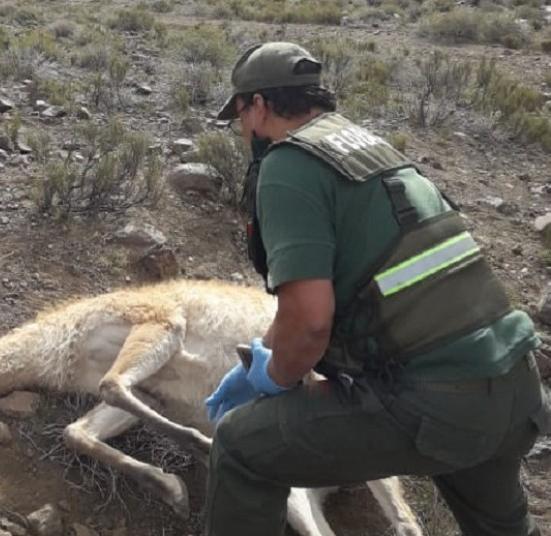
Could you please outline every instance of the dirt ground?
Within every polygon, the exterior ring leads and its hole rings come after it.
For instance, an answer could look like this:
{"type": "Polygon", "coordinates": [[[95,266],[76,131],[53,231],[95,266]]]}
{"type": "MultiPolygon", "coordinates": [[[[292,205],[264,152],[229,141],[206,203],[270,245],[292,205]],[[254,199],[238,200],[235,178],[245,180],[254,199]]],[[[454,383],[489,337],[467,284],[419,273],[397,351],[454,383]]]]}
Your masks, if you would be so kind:
{"type": "MultiPolygon", "coordinates": [[[[64,222],[37,212],[32,201],[33,167],[6,164],[0,171],[0,335],[8,331],[54,303],[151,281],[136,263],[136,252],[115,242],[112,235],[128,221],[148,222],[164,233],[179,263],[182,277],[230,279],[253,285],[261,284],[246,260],[243,216],[223,203],[191,193],[181,196],[167,189],[156,207],[136,207],[124,213],[104,213],[94,217],[79,214],[64,222]]],[[[551,280],[551,266],[543,259],[541,241],[533,226],[534,219],[551,208],[551,156],[532,146],[523,145],[498,130],[491,130],[460,110],[443,130],[415,130],[400,116],[366,118],[366,124],[384,136],[400,129],[408,134],[407,155],[460,205],[479,242],[484,245],[494,268],[505,282],[516,305],[537,318],[537,304],[544,286],[551,280]],[[497,196],[513,209],[500,212],[491,202],[497,196]]],[[[151,460],[159,455],[190,484],[193,515],[189,521],[178,520],[166,506],[135,489],[132,483],[72,456],[61,447],[61,428],[81,411],[80,402],[43,393],[38,414],[25,421],[2,416],[14,435],[14,443],[0,447],[0,517],[19,518],[50,502],[60,505],[68,536],[77,522],[104,536],[198,536],[201,527],[200,511],[204,492],[204,474],[185,453],[177,453],[177,446],[164,443],[151,450],[158,438],[140,428],[116,444],[151,460]]],[[[392,533],[365,486],[344,490],[329,500],[328,512],[338,536],[367,536],[388,536],[392,533]]],[[[551,66],[551,59],[534,50],[506,51],[498,47],[472,45],[445,49],[452,57],[475,58],[495,56],[520,77],[540,86],[544,71],[551,66]]],[[[422,479],[405,479],[408,496],[430,536],[451,536],[459,534],[429,483],[422,479]]],[[[539,521],[543,536],[551,536],[551,454],[525,463],[525,477],[532,511],[539,521]]],[[[379,51],[398,46],[410,49],[413,56],[421,57],[434,47],[417,36],[414,30],[391,20],[374,27],[346,28],[347,35],[376,41],[379,51]]],[[[231,22],[245,43],[263,34],[301,41],[305,34],[323,36],[329,40],[343,32],[342,28],[231,22]]],[[[134,110],[133,121],[165,143],[189,133],[182,123],[171,117],[169,127],[152,120],[155,109],[144,112],[134,110]]],[[[203,20],[183,10],[160,17],[173,27],[189,27],[203,20]]],[[[16,83],[0,80],[0,97],[17,95],[16,83]]],[[[35,116],[25,116],[25,128],[30,131],[44,127],[35,116]]],[[[543,335],[551,335],[550,326],[537,325],[543,335]]],[[[51,2],[52,10],[63,10],[62,2],[51,2]]],[[[165,113],[161,97],[156,106],[165,113]]]]}

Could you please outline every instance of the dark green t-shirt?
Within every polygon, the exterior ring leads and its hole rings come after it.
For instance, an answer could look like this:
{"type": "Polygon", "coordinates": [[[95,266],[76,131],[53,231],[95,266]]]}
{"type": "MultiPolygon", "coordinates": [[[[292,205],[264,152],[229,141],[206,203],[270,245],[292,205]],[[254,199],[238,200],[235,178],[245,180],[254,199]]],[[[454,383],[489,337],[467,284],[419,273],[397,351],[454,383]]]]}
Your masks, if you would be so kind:
{"type": "MultiPolygon", "coordinates": [[[[261,164],[257,196],[258,215],[269,267],[268,284],[273,288],[290,281],[315,278],[332,279],[335,291],[336,314],[340,315],[353,296],[356,285],[400,231],[382,182],[376,179],[361,183],[343,178],[325,162],[297,147],[283,145],[271,151],[261,164]]],[[[417,357],[405,366],[405,374],[412,378],[447,380],[493,377],[507,372],[518,358],[538,344],[531,319],[524,312],[514,311],[488,327],[477,330],[429,353],[417,357]]],[[[450,209],[430,180],[418,174],[413,167],[399,171],[410,200],[416,207],[422,220],[450,209]]]]}

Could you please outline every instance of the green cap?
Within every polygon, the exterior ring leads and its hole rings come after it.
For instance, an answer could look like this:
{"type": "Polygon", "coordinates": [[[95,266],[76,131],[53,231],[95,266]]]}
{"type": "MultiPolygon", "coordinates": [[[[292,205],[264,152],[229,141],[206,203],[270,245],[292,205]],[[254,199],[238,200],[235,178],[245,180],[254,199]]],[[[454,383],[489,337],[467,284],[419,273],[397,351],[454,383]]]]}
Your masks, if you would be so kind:
{"type": "Polygon", "coordinates": [[[305,49],[295,44],[287,42],[271,42],[250,47],[240,58],[232,70],[231,80],[234,90],[232,95],[224,104],[217,117],[221,120],[229,120],[237,117],[236,102],[236,95],[270,88],[315,85],[319,86],[321,82],[321,63],[317,60],[305,49]]]}

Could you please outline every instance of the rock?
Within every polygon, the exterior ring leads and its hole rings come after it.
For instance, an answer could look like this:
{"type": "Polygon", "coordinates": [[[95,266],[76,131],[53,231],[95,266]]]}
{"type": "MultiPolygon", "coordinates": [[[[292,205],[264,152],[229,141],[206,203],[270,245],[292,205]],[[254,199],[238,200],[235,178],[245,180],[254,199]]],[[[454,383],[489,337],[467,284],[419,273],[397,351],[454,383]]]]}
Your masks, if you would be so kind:
{"type": "Polygon", "coordinates": [[[0,149],[0,161],[4,161],[7,160],[8,156],[9,156],[7,152],[7,151],[3,150],[5,149],[0,149]]]}
{"type": "Polygon", "coordinates": [[[551,325],[551,283],[549,283],[543,293],[538,306],[538,315],[541,321],[547,325],[551,325]]]}
{"type": "Polygon", "coordinates": [[[4,517],[0,518],[0,536],[2,535],[2,531],[5,530],[9,536],[25,536],[28,534],[26,528],[17,523],[14,522],[4,517]]]}
{"type": "Polygon", "coordinates": [[[537,232],[545,233],[547,229],[551,228],[551,212],[549,212],[545,214],[545,215],[537,217],[534,222],[534,226],[537,232]]]}
{"type": "Polygon", "coordinates": [[[28,154],[32,153],[32,148],[25,144],[25,143],[17,141],[17,150],[18,150],[20,154],[28,154]]]}
{"type": "Polygon", "coordinates": [[[480,200],[480,203],[489,207],[496,209],[502,204],[505,202],[502,198],[495,196],[486,196],[486,197],[480,200]]]}
{"type": "Polygon", "coordinates": [[[80,149],[80,145],[78,142],[72,141],[67,141],[63,143],[62,148],[62,149],[66,151],[73,152],[77,151],[80,149]]]}
{"type": "Polygon", "coordinates": [[[0,113],[4,113],[13,109],[14,108],[14,104],[9,100],[4,98],[0,98],[0,113]]]}
{"type": "Polygon", "coordinates": [[[77,110],[76,115],[78,119],[86,120],[90,120],[92,118],[92,114],[91,113],[86,107],[82,106],[77,110]]]}
{"type": "Polygon", "coordinates": [[[13,437],[9,428],[8,425],[0,421],[0,445],[8,445],[13,441],[13,437]]]}
{"type": "Polygon", "coordinates": [[[217,195],[221,186],[221,181],[216,171],[211,167],[202,163],[186,163],[178,166],[169,174],[168,179],[173,188],[181,193],[191,191],[195,191],[202,194],[217,195]]]}
{"type": "Polygon", "coordinates": [[[159,280],[164,280],[173,278],[178,276],[180,272],[179,265],[173,250],[163,245],[152,246],[139,260],[138,263],[152,279],[159,280]]]}
{"type": "Polygon", "coordinates": [[[503,202],[499,204],[496,208],[498,212],[507,216],[512,216],[516,214],[520,211],[520,208],[517,203],[504,201],[503,202]]]}
{"type": "Polygon", "coordinates": [[[62,107],[58,106],[50,106],[41,113],[42,117],[51,119],[56,118],[61,118],[67,115],[67,113],[62,107]]]}
{"type": "Polygon", "coordinates": [[[181,156],[182,154],[191,150],[194,148],[194,144],[192,140],[188,138],[181,138],[174,141],[171,145],[171,149],[172,153],[181,156]]]}
{"type": "Polygon", "coordinates": [[[63,536],[63,526],[60,514],[57,508],[51,504],[46,504],[40,509],[28,515],[27,519],[31,528],[37,536],[63,536]]]}
{"type": "Polygon", "coordinates": [[[1,135],[0,133],[0,149],[1,149],[9,153],[13,152],[13,145],[11,139],[6,135],[1,135]]]}
{"type": "Polygon", "coordinates": [[[511,250],[512,253],[517,256],[521,256],[523,254],[523,250],[521,245],[520,244],[516,244],[511,250]]]}
{"type": "Polygon", "coordinates": [[[152,90],[150,86],[144,84],[140,84],[138,85],[137,85],[135,90],[137,94],[147,96],[151,94],[152,90]]]}
{"type": "Polygon", "coordinates": [[[531,181],[531,177],[530,174],[526,173],[523,173],[518,175],[518,178],[520,181],[527,182],[531,181]]]}
{"type": "Polygon", "coordinates": [[[33,415],[40,401],[40,396],[39,394],[27,391],[15,391],[10,394],[0,399],[0,411],[10,416],[19,417],[19,418],[33,415]]]}
{"type": "Polygon", "coordinates": [[[43,112],[49,108],[50,106],[46,101],[42,100],[36,100],[33,107],[35,111],[42,112],[43,112]]]}
{"type": "Polygon", "coordinates": [[[74,532],[74,536],[98,536],[98,533],[94,530],[86,526],[82,525],[78,523],[72,523],[72,528],[74,532]]]}
{"type": "Polygon", "coordinates": [[[117,241],[130,246],[148,247],[161,245],[165,243],[167,239],[163,233],[151,225],[146,223],[140,224],[130,222],[124,228],[115,232],[114,237],[117,241]]]}

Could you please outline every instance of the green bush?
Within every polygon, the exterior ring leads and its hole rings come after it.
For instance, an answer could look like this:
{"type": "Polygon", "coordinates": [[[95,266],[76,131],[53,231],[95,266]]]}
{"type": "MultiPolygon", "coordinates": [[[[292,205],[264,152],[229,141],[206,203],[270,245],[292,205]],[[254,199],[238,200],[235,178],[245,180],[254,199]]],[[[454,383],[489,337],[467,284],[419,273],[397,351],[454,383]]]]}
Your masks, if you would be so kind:
{"type": "Polygon", "coordinates": [[[162,168],[159,157],[147,152],[152,140],[142,132],[128,132],[116,118],[103,127],[89,121],[84,127],[75,130],[74,136],[79,142],[85,161],[79,164],[70,152],[64,161],[50,161],[47,140],[34,139],[33,144],[41,148],[43,176],[34,193],[35,202],[40,210],[50,212],[60,217],[66,217],[73,211],[96,213],[100,211],[119,210],[145,202],[154,202],[158,199],[162,186],[162,168]]]}
{"type": "Polygon", "coordinates": [[[433,14],[421,20],[419,28],[420,35],[425,36],[435,41],[450,43],[470,43],[479,41],[480,32],[479,23],[479,15],[470,9],[464,8],[459,8],[446,13],[439,13],[433,14]]]}
{"type": "Polygon", "coordinates": [[[388,138],[388,142],[395,148],[400,152],[405,153],[408,141],[408,137],[405,133],[401,132],[396,132],[391,134],[388,138]]]}
{"type": "Polygon", "coordinates": [[[423,127],[430,125],[442,124],[450,115],[456,106],[464,97],[471,83],[471,66],[468,62],[455,61],[438,50],[415,62],[417,69],[413,82],[414,92],[413,97],[409,103],[409,111],[410,119],[415,125],[423,127]]]}
{"type": "Polygon", "coordinates": [[[171,46],[177,50],[184,60],[190,63],[203,63],[207,62],[217,69],[220,69],[235,58],[235,52],[233,44],[228,40],[226,36],[219,28],[213,26],[204,25],[193,28],[187,28],[169,40],[171,46]]]}
{"type": "Polygon", "coordinates": [[[524,32],[513,16],[509,14],[494,14],[496,15],[483,17],[479,18],[480,24],[480,41],[484,43],[494,43],[501,44],[508,48],[517,49],[527,45],[529,41],[528,37],[524,32]]]}
{"type": "Polygon", "coordinates": [[[528,44],[529,39],[513,16],[507,13],[491,13],[481,17],[479,13],[468,8],[459,8],[449,12],[434,14],[423,19],[419,27],[419,33],[435,41],[450,43],[478,43],[501,44],[508,48],[520,48],[528,44]]]}
{"type": "Polygon", "coordinates": [[[222,179],[223,194],[232,205],[237,207],[239,203],[243,186],[243,181],[246,171],[248,159],[248,153],[242,141],[234,136],[218,131],[200,135],[197,142],[198,148],[198,159],[214,168],[222,179]]]}
{"type": "Polygon", "coordinates": [[[228,18],[232,16],[245,20],[255,20],[272,23],[332,24],[340,24],[345,4],[344,0],[302,0],[298,2],[287,2],[283,0],[228,0],[210,1],[214,16],[228,18]]]}
{"type": "Polygon", "coordinates": [[[132,8],[128,9],[120,9],[113,18],[107,22],[110,28],[126,32],[146,32],[152,29],[156,20],[153,15],[142,9],[136,8],[132,8]]]}

